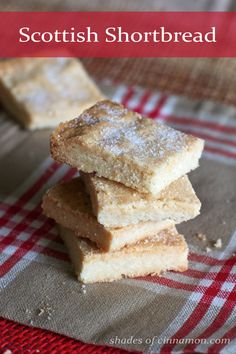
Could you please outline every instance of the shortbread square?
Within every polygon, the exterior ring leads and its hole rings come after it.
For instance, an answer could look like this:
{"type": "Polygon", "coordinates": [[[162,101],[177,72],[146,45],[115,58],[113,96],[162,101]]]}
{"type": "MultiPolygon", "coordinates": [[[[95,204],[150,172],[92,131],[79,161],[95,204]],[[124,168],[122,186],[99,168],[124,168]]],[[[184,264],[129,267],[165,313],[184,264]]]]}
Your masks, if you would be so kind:
{"type": "Polygon", "coordinates": [[[184,272],[188,267],[188,247],[183,236],[178,233],[175,227],[162,231],[151,238],[153,239],[141,241],[135,245],[129,246],[117,251],[109,252],[105,252],[100,250],[88,240],[82,238],[78,238],[71,230],[60,227],[60,235],[68,249],[78,280],[84,283],[109,282],[126,277],[134,277],[150,275],[159,275],[163,272],[168,270],[184,272]]]}
{"type": "Polygon", "coordinates": [[[105,99],[88,109],[77,118],[69,122],[60,124],[51,136],[51,154],[56,161],[66,163],[88,173],[95,172],[99,176],[122,183],[141,192],[156,195],[169,184],[197,167],[203,149],[204,141],[191,135],[188,135],[133,112],[129,111],[121,105],[105,99]]]}
{"type": "Polygon", "coordinates": [[[98,101],[105,98],[88,75],[79,60],[71,58],[18,58],[1,61],[0,66],[0,99],[9,112],[27,128],[32,129],[54,127],[63,121],[72,119],[86,109],[98,101]]]}
{"type": "Polygon", "coordinates": [[[84,181],[90,197],[94,214],[97,218],[99,223],[107,227],[120,227],[147,221],[154,221],[173,220],[176,224],[196,217],[200,212],[201,203],[197,197],[187,176],[186,175],[173,182],[155,197],[150,194],[140,193],[119,183],[91,174],[81,173],[81,176],[84,181]]]}
{"type": "Polygon", "coordinates": [[[174,224],[172,220],[166,220],[159,222],[146,222],[119,228],[107,228],[100,224],[93,214],[90,199],[85,190],[85,186],[79,176],[78,178],[71,179],[71,181],[58,184],[50,189],[44,196],[43,199],[42,208],[45,215],[53,219],[59,224],[74,231],[77,235],[85,237],[96,243],[98,247],[108,251],[120,249],[126,245],[131,244],[152,236],[160,231],[173,225],[174,224]]]}

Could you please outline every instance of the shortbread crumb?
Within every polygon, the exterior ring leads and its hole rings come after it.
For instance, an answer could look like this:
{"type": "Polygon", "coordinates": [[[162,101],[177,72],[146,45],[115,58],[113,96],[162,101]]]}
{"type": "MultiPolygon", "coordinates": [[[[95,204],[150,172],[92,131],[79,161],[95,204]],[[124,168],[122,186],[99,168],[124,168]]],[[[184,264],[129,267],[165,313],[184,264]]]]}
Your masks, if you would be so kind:
{"type": "Polygon", "coordinates": [[[222,248],[222,241],[220,238],[216,240],[213,245],[215,249],[216,248],[218,249],[222,248]]]}
{"type": "Polygon", "coordinates": [[[37,314],[40,318],[42,316],[48,319],[49,320],[51,320],[52,316],[52,315],[54,311],[53,307],[46,301],[47,302],[43,302],[39,309],[38,308],[37,314]]]}
{"type": "Polygon", "coordinates": [[[196,236],[198,239],[205,242],[207,239],[205,234],[201,233],[197,233],[196,236]]]}
{"type": "Polygon", "coordinates": [[[82,284],[81,287],[81,292],[82,294],[86,294],[87,291],[86,288],[85,284],[82,284]]]}

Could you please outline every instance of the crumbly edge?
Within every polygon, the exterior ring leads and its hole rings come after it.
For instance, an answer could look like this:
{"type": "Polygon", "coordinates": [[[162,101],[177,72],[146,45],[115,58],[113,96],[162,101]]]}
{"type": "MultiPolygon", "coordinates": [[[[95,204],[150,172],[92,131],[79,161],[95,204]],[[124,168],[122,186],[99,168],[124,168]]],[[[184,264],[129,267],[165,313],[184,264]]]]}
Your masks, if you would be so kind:
{"type": "Polygon", "coordinates": [[[70,231],[70,234],[68,238],[68,230],[70,229],[67,229],[59,224],[57,226],[59,233],[60,237],[63,241],[66,247],[73,266],[74,270],[76,274],[80,274],[82,270],[83,266],[84,258],[83,252],[81,250],[78,246],[78,242],[77,237],[73,235],[73,231],[70,231]],[[75,258],[74,253],[75,249],[77,253],[76,257],[75,258]]]}
{"type": "Polygon", "coordinates": [[[108,230],[107,230],[94,219],[88,215],[79,213],[79,212],[66,207],[64,204],[62,207],[60,201],[46,193],[43,198],[42,207],[44,215],[53,219],[59,224],[75,232],[78,236],[82,236],[86,237],[90,239],[98,245],[101,249],[108,250],[110,246],[112,236],[108,230]],[[92,232],[91,233],[90,228],[96,231],[92,232]]]}
{"type": "Polygon", "coordinates": [[[177,224],[194,218],[200,214],[200,203],[195,205],[192,204],[180,203],[177,202],[175,207],[172,206],[173,203],[163,202],[159,202],[154,205],[150,205],[150,208],[146,207],[146,210],[140,209],[136,206],[137,207],[129,206],[121,206],[118,211],[114,206],[109,208],[103,207],[99,209],[97,218],[100,224],[110,228],[121,227],[127,226],[131,224],[135,225],[141,222],[146,222],[151,221],[160,222],[166,220],[173,220],[174,223],[177,224]]]}
{"type": "Polygon", "coordinates": [[[27,128],[32,129],[33,121],[32,117],[30,114],[23,105],[19,103],[11,92],[4,84],[2,80],[0,78],[0,99],[3,105],[10,114],[20,122],[23,126],[27,128]]]}
{"type": "Polygon", "coordinates": [[[187,150],[169,157],[161,167],[157,167],[154,176],[153,176],[149,186],[149,190],[152,195],[156,196],[165,188],[174,181],[195,169],[199,166],[199,160],[201,156],[203,149],[204,145],[204,141],[196,138],[194,142],[187,150]]]}
{"type": "Polygon", "coordinates": [[[51,136],[51,153],[53,158],[59,162],[66,163],[83,171],[89,173],[96,172],[97,175],[122,183],[127,186],[137,190],[142,193],[150,193],[155,196],[172,182],[177,179],[186,174],[190,171],[198,167],[198,161],[202,152],[203,146],[203,141],[196,138],[191,146],[185,151],[175,154],[164,161],[160,161],[157,168],[154,172],[148,169],[144,170],[141,166],[136,165],[132,160],[117,157],[117,158],[107,153],[97,157],[96,152],[77,141],[74,145],[68,140],[61,140],[60,135],[67,127],[67,123],[59,125],[58,129],[55,130],[51,136]]]}
{"type": "Polygon", "coordinates": [[[123,249],[127,247],[131,246],[139,242],[143,242],[143,240],[147,241],[155,235],[160,232],[168,228],[173,227],[174,223],[172,220],[166,220],[162,222],[143,222],[136,225],[130,225],[125,227],[117,228],[112,228],[113,239],[110,245],[110,250],[113,251],[123,249]]]}
{"type": "MultiPolygon", "coordinates": [[[[144,270],[145,262],[142,262],[142,270],[138,270],[136,271],[132,270],[132,264],[129,271],[125,270],[126,272],[125,277],[134,277],[143,276],[155,273],[156,276],[166,270],[185,271],[188,266],[187,255],[188,257],[188,248],[183,236],[177,234],[180,240],[182,240],[178,245],[170,246],[166,245],[154,244],[153,250],[148,249],[148,250],[143,249],[141,244],[135,248],[127,249],[125,253],[122,250],[117,252],[107,253],[108,258],[105,262],[114,266],[116,258],[121,262],[125,259],[129,261],[133,256],[140,261],[140,257],[143,256],[148,259],[153,255],[155,260],[159,253],[162,266],[160,262],[156,268],[157,269],[151,268],[144,270]],[[166,259],[166,254],[170,255],[166,259]],[[168,258],[168,262],[164,265],[163,263],[166,263],[168,258]]],[[[104,282],[108,282],[120,279],[124,277],[121,272],[117,272],[117,275],[112,272],[112,276],[108,276],[103,273],[94,275],[94,271],[89,270],[90,264],[92,268],[95,267],[95,271],[101,269],[103,262],[101,264],[101,257],[91,254],[86,255],[80,245],[80,241],[69,231],[61,228],[60,233],[63,240],[68,247],[69,253],[75,268],[75,271],[79,280],[85,283],[104,282]],[[92,275],[89,279],[88,270],[92,275]],[[98,266],[100,261],[100,267],[98,266]]]]}
{"type": "MultiPolygon", "coordinates": [[[[121,227],[147,221],[161,221],[169,219],[173,220],[176,223],[180,223],[196,217],[200,212],[201,204],[192,187],[191,188],[189,202],[172,199],[155,199],[153,198],[144,200],[142,199],[131,202],[117,204],[109,204],[100,196],[100,192],[96,189],[96,184],[92,182],[93,175],[81,172],[80,174],[84,182],[91,201],[94,215],[96,216],[100,224],[110,228],[121,227]]],[[[191,185],[190,181],[186,181],[191,185]]]]}
{"type": "MultiPolygon", "coordinates": [[[[97,192],[95,186],[92,182],[90,178],[90,174],[85,173],[81,171],[80,170],[80,175],[85,185],[87,193],[89,194],[91,202],[93,213],[98,219],[98,217],[100,209],[98,197],[97,192]]],[[[108,206],[108,209],[110,209],[110,206],[108,206]]],[[[121,225],[115,225],[118,226],[123,226],[121,225]]],[[[100,220],[99,222],[101,223],[100,220]]]]}
{"type": "Polygon", "coordinates": [[[87,279],[82,276],[77,271],[76,273],[78,281],[79,281],[85,284],[101,283],[112,282],[120,280],[126,278],[130,279],[135,278],[149,276],[161,276],[161,274],[167,271],[183,272],[188,270],[188,262],[183,261],[183,264],[173,269],[166,269],[164,270],[160,269],[159,271],[155,272],[138,272],[134,274],[130,274],[126,276],[122,274],[121,276],[107,277],[98,278],[95,280],[91,279],[87,279]]]}

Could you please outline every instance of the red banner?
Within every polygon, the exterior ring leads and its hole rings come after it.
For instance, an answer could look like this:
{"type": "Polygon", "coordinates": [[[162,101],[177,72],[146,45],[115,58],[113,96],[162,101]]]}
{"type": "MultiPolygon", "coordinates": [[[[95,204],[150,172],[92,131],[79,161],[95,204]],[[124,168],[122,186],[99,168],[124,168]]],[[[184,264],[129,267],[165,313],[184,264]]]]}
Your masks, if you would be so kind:
{"type": "Polygon", "coordinates": [[[230,12],[105,12],[0,12],[0,57],[63,56],[94,57],[232,57],[236,56],[236,13],[230,12]]]}

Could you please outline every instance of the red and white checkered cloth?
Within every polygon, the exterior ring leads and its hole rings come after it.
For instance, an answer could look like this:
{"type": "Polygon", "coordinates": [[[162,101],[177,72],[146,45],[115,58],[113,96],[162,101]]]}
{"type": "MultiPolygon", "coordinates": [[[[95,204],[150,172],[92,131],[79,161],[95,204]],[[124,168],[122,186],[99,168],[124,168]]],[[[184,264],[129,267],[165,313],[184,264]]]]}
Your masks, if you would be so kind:
{"type": "MultiPolygon", "coordinates": [[[[163,338],[181,339],[185,338],[206,339],[204,345],[200,342],[186,343],[183,351],[179,351],[178,343],[161,345],[160,353],[192,353],[205,352],[206,348],[208,353],[236,354],[236,320],[235,315],[236,293],[236,257],[233,253],[236,248],[236,232],[224,250],[202,255],[191,251],[189,258],[189,270],[183,273],[167,273],[161,277],[147,277],[134,280],[141,288],[151,284],[154,293],[164,293],[169,289],[173,289],[177,296],[185,297],[187,301],[174,320],[162,334],[163,338]],[[195,328],[202,328],[202,332],[196,335],[195,328]],[[218,343],[213,340],[218,337],[218,343]],[[204,327],[200,326],[204,320],[204,327]]],[[[1,276],[0,285],[0,290],[4,288],[33,260],[47,264],[55,265],[59,262],[67,267],[69,261],[67,253],[55,230],[53,221],[48,219],[42,215],[40,205],[42,196],[46,189],[61,180],[68,180],[76,174],[76,170],[57,164],[48,157],[28,179],[15,191],[2,202],[0,208],[0,272],[1,276]]],[[[207,102],[197,103],[200,107],[196,108],[196,102],[174,96],[168,96],[137,87],[130,87],[123,85],[115,85],[109,81],[102,84],[115,86],[113,99],[124,104],[128,108],[150,117],[167,123],[182,131],[195,134],[206,141],[204,156],[210,159],[214,159],[224,164],[236,165],[236,120],[228,116],[223,116],[221,111],[214,111],[214,103],[207,102]]],[[[158,339],[150,346],[150,351],[155,352],[158,343],[158,339]]],[[[103,348],[105,353],[116,352],[116,349],[103,348]]],[[[77,353],[82,344],[78,344],[77,353]]],[[[94,352],[100,352],[96,346],[94,352]]],[[[62,353],[59,346],[57,353],[62,353]]]]}

